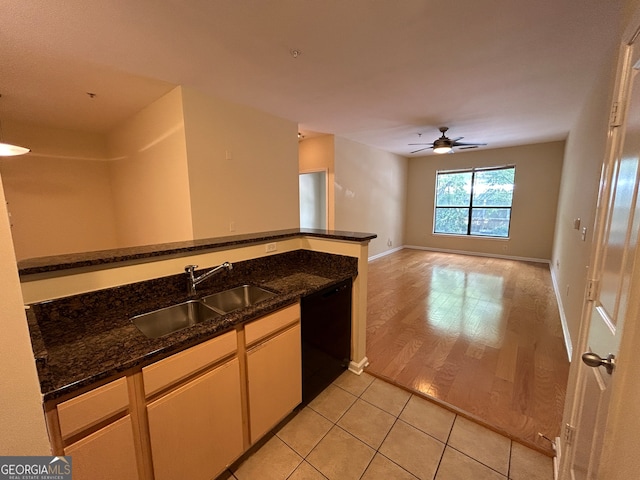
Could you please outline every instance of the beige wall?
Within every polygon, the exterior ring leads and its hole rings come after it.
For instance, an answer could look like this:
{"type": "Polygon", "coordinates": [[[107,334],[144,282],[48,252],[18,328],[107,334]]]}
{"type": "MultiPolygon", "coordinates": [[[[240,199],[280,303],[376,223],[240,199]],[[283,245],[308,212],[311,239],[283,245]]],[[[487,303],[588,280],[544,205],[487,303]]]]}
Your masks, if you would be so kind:
{"type": "Polygon", "coordinates": [[[225,102],[189,89],[178,87],[105,135],[56,130],[28,125],[10,125],[12,141],[32,147],[32,154],[0,160],[0,172],[5,176],[7,196],[15,225],[14,232],[17,259],[78,252],[299,227],[297,125],[250,108],[225,102]]]}
{"type": "Polygon", "coordinates": [[[606,152],[609,112],[613,94],[615,75],[616,55],[612,54],[609,64],[603,70],[569,135],[566,145],[553,251],[551,269],[565,332],[565,341],[572,359],[565,400],[563,423],[573,423],[573,402],[576,394],[581,352],[581,334],[587,336],[587,330],[582,330],[582,313],[590,259],[600,176],[606,152]],[[574,218],[581,218],[581,227],[588,228],[586,239],[582,241],[580,232],[573,228],[574,218]]]}
{"type": "Polygon", "coordinates": [[[410,159],[407,189],[407,206],[405,240],[406,245],[437,249],[546,260],[551,258],[558,195],[562,165],[564,142],[553,142],[541,144],[495,149],[484,149],[445,155],[432,155],[410,159]],[[433,220],[436,174],[437,170],[452,170],[479,167],[502,166],[516,165],[515,186],[509,239],[474,238],[433,234],[433,220]]]}
{"type": "Polygon", "coordinates": [[[191,211],[181,88],[177,88],[154,102],[109,133],[108,138],[109,153],[111,158],[110,169],[116,225],[119,246],[135,246],[193,239],[191,211]]]}
{"type": "MultiPolygon", "coordinates": [[[[22,299],[10,229],[6,209],[0,211],[0,276],[0,306],[2,313],[0,317],[0,376],[2,383],[0,390],[0,455],[50,455],[50,451],[41,402],[40,390],[22,299]]],[[[3,189],[0,184],[0,203],[4,204],[5,198],[3,189]]]]}
{"type": "Polygon", "coordinates": [[[325,170],[327,174],[327,229],[335,229],[335,144],[334,135],[322,135],[316,137],[306,138],[299,142],[298,152],[299,158],[299,172],[302,173],[325,170]]]}
{"type": "Polygon", "coordinates": [[[189,183],[191,199],[194,238],[204,238],[299,227],[298,191],[298,153],[297,124],[250,108],[207,96],[193,89],[183,88],[183,95],[186,139],[189,162],[189,183]]]}
{"type": "Polygon", "coordinates": [[[572,344],[577,341],[587,275],[595,217],[600,175],[607,141],[608,121],[613,89],[616,56],[612,55],[609,67],[601,77],[579,115],[577,123],[571,131],[566,144],[552,258],[552,271],[560,296],[561,306],[572,344]],[[587,234],[584,242],[581,237],[582,227],[587,227],[587,234]],[[574,220],[580,218],[580,230],[574,229],[574,220]]]}
{"type": "Polygon", "coordinates": [[[29,146],[33,152],[25,156],[0,158],[0,171],[4,179],[6,196],[13,226],[12,231],[17,259],[91,250],[116,248],[115,219],[111,196],[105,139],[101,135],[21,124],[10,124],[15,142],[29,146]]]}
{"type": "Polygon", "coordinates": [[[336,136],[335,141],[335,229],[340,230],[376,233],[379,237],[371,241],[368,252],[372,257],[403,245],[404,213],[406,204],[405,187],[407,180],[407,159],[403,157],[336,136]]]}

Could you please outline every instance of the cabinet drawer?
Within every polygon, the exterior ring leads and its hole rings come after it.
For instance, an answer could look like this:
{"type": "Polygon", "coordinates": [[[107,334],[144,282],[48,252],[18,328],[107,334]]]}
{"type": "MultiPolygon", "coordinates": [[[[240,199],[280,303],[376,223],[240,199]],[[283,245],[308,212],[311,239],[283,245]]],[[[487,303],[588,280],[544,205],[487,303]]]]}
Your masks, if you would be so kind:
{"type": "Polygon", "coordinates": [[[57,406],[61,435],[65,439],[122,411],[126,410],[129,405],[129,399],[126,378],[124,377],[62,403],[57,406]]]}
{"type": "Polygon", "coordinates": [[[143,377],[146,396],[151,395],[176,382],[200,370],[237,351],[237,336],[235,330],[213,338],[213,339],[143,368],[143,377]]]}
{"type": "Polygon", "coordinates": [[[247,347],[255,343],[271,334],[300,319],[300,305],[296,304],[273,313],[245,325],[245,340],[247,347]]]}

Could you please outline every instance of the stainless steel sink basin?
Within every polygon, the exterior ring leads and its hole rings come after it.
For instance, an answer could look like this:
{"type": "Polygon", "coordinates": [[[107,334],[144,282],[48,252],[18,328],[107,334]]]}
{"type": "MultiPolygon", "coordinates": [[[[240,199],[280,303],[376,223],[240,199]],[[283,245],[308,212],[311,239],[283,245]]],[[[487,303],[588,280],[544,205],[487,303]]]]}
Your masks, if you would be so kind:
{"type": "Polygon", "coordinates": [[[202,300],[206,305],[223,314],[227,313],[256,304],[275,295],[274,293],[256,286],[250,285],[243,285],[241,286],[204,297],[202,300]]]}
{"type": "Polygon", "coordinates": [[[154,311],[132,317],[131,321],[143,334],[149,338],[157,338],[178,331],[182,329],[202,322],[220,317],[221,315],[201,302],[196,300],[192,300],[186,302],[154,311]]]}

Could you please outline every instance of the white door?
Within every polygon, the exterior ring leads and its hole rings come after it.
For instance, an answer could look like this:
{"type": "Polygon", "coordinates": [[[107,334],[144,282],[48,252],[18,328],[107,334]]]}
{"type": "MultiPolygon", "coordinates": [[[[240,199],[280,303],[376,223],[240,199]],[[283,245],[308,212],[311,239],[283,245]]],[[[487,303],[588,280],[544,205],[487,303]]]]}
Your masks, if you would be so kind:
{"type": "Polygon", "coordinates": [[[638,187],[640,180],[640,102],[639,47],[625,47],[618,95],[622,118],[615,119],[611,128],[610,147],[610,156],[603,170],[593,251],[591,257],[590,286],[583,315],[588,322],[588,331],[582,334],[585,355],[578,368],[578,379],[573,413],[575,430],[573,441],[569,441],[568,464],[563,464],[562,473],[568,473],[572,480],[595,480],[600,478],[598,471],[610,404],[611,384],[615,380],[616,370],[597,365],[598,357],[605,360],[610,357],[615,366],[625,316],[630,304],[638,300],[630,295],[630,282],[633,272],[640,225],[640,206],[638,202],[638,187]],[[617,126],[618,120],[623,120],[623,126],[617,126]]]}

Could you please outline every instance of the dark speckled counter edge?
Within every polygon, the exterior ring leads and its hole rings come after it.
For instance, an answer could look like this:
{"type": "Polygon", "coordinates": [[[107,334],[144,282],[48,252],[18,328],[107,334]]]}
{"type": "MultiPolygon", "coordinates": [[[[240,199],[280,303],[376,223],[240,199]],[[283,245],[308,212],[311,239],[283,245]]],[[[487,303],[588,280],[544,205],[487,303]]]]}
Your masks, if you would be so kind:
{"type": "Polygon", "coordinates": [[[360,243],[369,241],[377,237],[377,234],[329,230],[307,229],[290,229],[214,238],[168,243],[99,251],[60,255],[27,259],[18,262],[19,273],[22,278],[31,275],[57,272],[76,268],[97,267],[119,262],[142,261],[153,258],[175,255],[185,255],[195,252],[218,249],[224,249],[257,243],[292,238],[308,236],[360,243]]]}

